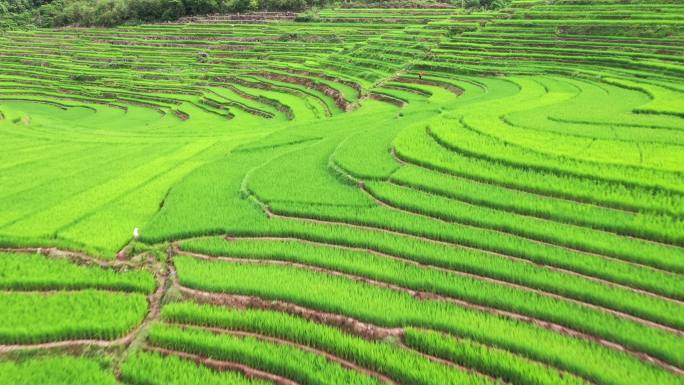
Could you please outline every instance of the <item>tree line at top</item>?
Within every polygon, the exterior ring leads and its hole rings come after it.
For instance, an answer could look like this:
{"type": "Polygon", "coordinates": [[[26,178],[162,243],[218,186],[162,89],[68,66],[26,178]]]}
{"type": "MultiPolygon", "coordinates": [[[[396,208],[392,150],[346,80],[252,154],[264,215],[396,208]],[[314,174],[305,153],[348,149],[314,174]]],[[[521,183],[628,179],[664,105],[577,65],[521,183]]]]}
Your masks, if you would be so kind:
{"type": "MultiPolygon", "coordinates": [[[[241,13],[255,11],[293,11],[298,12],[308,10],[297,20],[302,21],[316,21],[316,8],[332,5],[336,0],[0,0],[0,30],[15,29],[31,27],[92,26],[109,27],[124,24],[136,24],[146,22],[157,22],[172,21],[185,16],[217,14],[241,13]]],[[[509,0],[430,0],[442,2],[453,2],[453,5],[469,8],[496,8],[504,5],[509,0]]],[[[390,2],[393,0],[355,0],[361,4],[390,2]]]]}

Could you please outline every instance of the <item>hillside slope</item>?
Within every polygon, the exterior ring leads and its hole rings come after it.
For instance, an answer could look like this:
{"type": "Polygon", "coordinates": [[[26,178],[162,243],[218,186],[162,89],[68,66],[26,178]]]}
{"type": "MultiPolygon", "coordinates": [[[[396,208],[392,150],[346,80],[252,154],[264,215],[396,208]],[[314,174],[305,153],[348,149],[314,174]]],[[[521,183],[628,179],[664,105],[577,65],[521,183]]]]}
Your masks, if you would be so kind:
{"type": "Polygon", "coordinates": [[[321,10],[316,21],[296,21],[293,13],[265,12],[197,17],[176,22],[104,29],[72,28],[8,32],[0,37],[0,242],[1,317],[11,321],[0,327],[0,383],[88,384],[498,384],[585,384],[608,385],[682,384],[684,372],[684,51],[684,3],[662,0],[559,0],[551,2],[517,1],[501,11],[469,11],[440,4],[378,8],[351,5],[321,10]]]}

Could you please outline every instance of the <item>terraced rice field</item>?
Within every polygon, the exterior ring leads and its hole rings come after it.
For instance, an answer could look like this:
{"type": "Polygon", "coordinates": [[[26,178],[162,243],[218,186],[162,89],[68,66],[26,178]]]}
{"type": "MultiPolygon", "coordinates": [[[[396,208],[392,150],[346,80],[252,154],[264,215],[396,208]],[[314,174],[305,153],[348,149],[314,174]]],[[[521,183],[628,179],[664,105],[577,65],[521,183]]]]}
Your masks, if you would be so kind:
{"type": "Polygon", "coordinates": [[[0,384],[176,385],[197,384],[309,385],[350,384],[682,385],[684,376],[684,3],[674,0],[521,0],[500,11],[471,12],[455,7],[374,8],[354,6],[322,10],[316,22],[299,22],[288,12],[196,17],[171,23],[113,28],[16,31],[0,35],[0,384]]]}

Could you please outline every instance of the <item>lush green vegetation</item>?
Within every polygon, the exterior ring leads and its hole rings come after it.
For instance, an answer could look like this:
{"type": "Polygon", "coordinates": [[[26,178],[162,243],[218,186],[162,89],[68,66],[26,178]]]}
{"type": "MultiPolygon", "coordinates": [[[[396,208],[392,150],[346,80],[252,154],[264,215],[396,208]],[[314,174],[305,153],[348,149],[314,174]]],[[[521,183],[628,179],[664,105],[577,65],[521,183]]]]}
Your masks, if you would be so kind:
{"type": "Polygon", "coordinates": [[[46,294],[40,293],[0,293],[0,302],[2,306],[0,313],[4,321],[0,329],[0,341],[4,344],[26,344],[47,342],[57,340],[82,339],[92,339],[109,340],[121,337],[132,330],[143,318],[147,309],[147,305],[143,296],[136,294],[120,294],[92,291],[81,291],[83,292],[46,294]]]}
{"type": "Polygon", "coordinates": [[[117,271],[113,268],[80,265],[63,258],[51,258],[42,254],[0,253],[0,314],[3,320],[0,326],[0,344],[11,345],[48,343],[72,340],[114,340],[125,336],[134,330],[147,314],[149,306],[144,294],[151,294],[157,286],[152,274],[141,270],[129,271],[117,271]]]}
{"type": "MultiPolygon", "coordinates": [[[[590,308],[579,306],[569,301],[560,301],[528,291],[435,269],[422,268],[411,263],[380,257],[364,251],[340,249],[334,247],[290,241],[248,240],[233,240],[229,242],[215,238],[205,240],[191,241],[184,245],[185,249],[219,256],[223,255],[254,260],[270,260],[289,261],[311,266],[315,266],[355,275],[419,291],[434,293],[507,310],[526,313],[553,322],[595,333],[609,339],[620,330],[625,330],[640,326],[630,324],[607,314],[590,308]]],[[[682,315],[676,312],[684,309],[673,308],[670,303],[642,296],[638,298],[639,302],[633,304],[633,308],[658,309],[657,315],[651,320],[681,328],[682,315]]],[[[647,312],[635,312],[641,317],[650,318],[647,312]]],[[[619,308],[615,309],[629,312],[629,307],[619,308]]],[[[626,332],[625,335],[642,333],[626,332]]]]}
{"type": "Polygon", "coordinates": [[[172,384],[351,384],[680,385],[684,376],[684,56],[684,4],[673,0],[368,1],[333,4],[311,0],[55,0],[51,2],[0,0],[0,320],[0,384],[71,383],[139,385],[172,384]]]}
{"type": "MultiPolygon", "coordinates": [[[[253,310],[241,311],[208,306],[200,306],[188,303],[183,303],[166,306],[163,313],[163,319],[177,323],[190,324],[257,333],[314,348],[333,354],[390,377],[402,383],[431,384],[472,383],[487,382],[484,378],[437,364],[409,350],[403,349],[391,342],[372,342],[345,333],[335,328],[319,324],[278,312],[253,310]]],[[[480,359],[487,360],[484,354],[480,359]]]]}
{"type": "MultiPolygon", "coordinates": [[[[242,20],[239,13],[260,12],[303,12],[296,17],[290,14],[288,18],[303,22],[320,21],[318,7],[335,6],[337,2],[326,0],[97,0],[1,0],[0,5],[0,15],[3,21],[0,25],[0,29],[12,29],[32,26],[47,27],[74,26],[93,26],[110,27],[122,24],[138,24],[144,22],[167,22],[198,15],[217,14],[239,14],[234,20],[242,20]]],[[[472,9],[497,9],[509,4],[511,0],[452,0],[451,3],[472,9]]],[[[382,2],[376,3],[363,1],[369,7],[382,6],[382,2]]]]}
{"type": "Polygon", "coordinates": [[[358,372],[347,369],[318,355],[285,345],[267,342],[251,337],[233,336],[229,334],[217,334],[195,329],[157,326],[152,329],[150,336],[151,343],[157,346],[194,353],[221,360],[242,363],[254,368],[289,377],[302,384],[335,384],[339,383],[358,384],[379,384],[378,380],[358,372]]]}
{"type": "Polygon", "coordinates": [[[156,353],[137,352],[129,357],[122,367],[122,377],[126,383],[145,385],[162,385],[205,384],[212,385],[264,385],[270,383],[265,381],[252,380],[233,372],[216,372],[192,362],[173,356],[165,357],[156,353]]]}
{"type": "Polygon", "coordinates": [[[106,289],[135,292],[140,292],[150,294],[154,291],[156,285],[152,274],[141,271],[129,271],[117,272],[112,269],[105,269],[97,267],[88,267],[76,265],[64,259],[60,260],[52,259],[42,255],[30,254],[0,253],[0,288],[14,290],[87,289],[106,289]]]}
{"type": "Polygon", "coordinates": [[[532,362],[505,350],[496,349],[468,339],[458,339],[434,332],[414,329],[407,329],[405,337],[406,344],[417,349],[441,358],[447,359],[453,362],[482,371],[496,374],[498,378],[512,383],[531,384],[579,384],[585,382],[575,377],[536,362],[532,362]]]}
{"type": "Polygon", "coordinates": [[[118,383],[112,373],[108,372],[106,365],[95,360],[84,358],[76,358],[68,356],[55,356],[53,357],[44,357],[32,360],[28,360],[17,363],[12,361],[0,361],[0,383],[6,384],[27,385],[39,384],[52,385],[90,384],[95,385],[114,385],[118,383]]]}
{"type": "Polygon", "coordinates": [[[325,5],[325,1],[312,0],[105,0],[101,1],[81,0],[54,0],[50,1],[34,0],[1,0],[0,5],[0,15],[6,20],[0,27],[13,28],[30,26],[49,27],[57,27],[70,25],[110,27],[124,23],[133,24],[145,22],[163,22],[174,21],[185,16],[202,15],[220,13],[241,13],[259,11],[301,11],[308,7],[325,5]]]}
{"type": "MultiPolygon", "coordinates": [[[[470,310],[444,302],[419,300],[408,294],[357,283],[349,279],[323,275],[299,269],[280,266],[247,265],[196,261],[190,258],[175,258],[182,285],[209,291],[228,292],[290,302],[332,313],[339,313],[380,325],[399,327],[409,324],[443,331],[466,337],[479,339],[487,343],[521,353],[542,361],[557,365],[566,370],[574,370],[589,377],[606,380],[617,372],[607,373],[600,369],[605,362],[614,362],[617,367],[643,366],[639,361],[627,356],[578,339],[568,338],[541,328],[476,311],[470,310]],[[579,360],[580,357],[595,357],[590,360],[579,360]],[[225,279],[225,277],[240,277],[240,280],[225,279]]],[[[643,345],[639,347],[664,358],[677,360],[676,356],[681,339],[664,334],[645,340],[646,344],[659,341],[650,348],[643,345]]],[[[629,383],[641,379],[616,377],[609,380],[629,383]]],[[[656,375],[645,366],[638,371],[643,375],[656,375]]],[[[668,381],[665,375],[661,380],[668,381]]],[[[677,381],[673,377],[669,381],[677,381]]]]}

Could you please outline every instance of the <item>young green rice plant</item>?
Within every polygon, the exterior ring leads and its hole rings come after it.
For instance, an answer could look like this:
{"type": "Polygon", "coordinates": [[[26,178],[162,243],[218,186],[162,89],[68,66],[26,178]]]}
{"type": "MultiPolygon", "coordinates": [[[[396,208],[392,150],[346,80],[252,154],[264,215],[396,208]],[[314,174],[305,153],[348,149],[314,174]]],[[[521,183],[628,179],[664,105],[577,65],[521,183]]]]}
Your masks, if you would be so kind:
{"type": "MultiPolygon", "coordinates": [[[[681,327],[681,307],[670,301],[603,284],[574,275],[557,272],[547,269],[466,250],[440,245],[431,245],[379,233],[375,234],[351,229],[335,229],[335,238],[321,234],[327,229],[316,227],[304,227],[298,232],[292,230],[271,235],[285,237],[282,241],[269,241],[258,237],[254,240],[234,239],[228,242],[222,237],[192,240],[180,244],[183,250],[218,256],[277,259],[311,264],[405,285],[413,285],[413,289],[433,292],[441,290],[446,295],[456,295],[497,306],[503,303],[498,301],[509,296],[483,294],[499,286],[485,286],[473,291],[455,289],[471,280],[428,269],[420,269],[409,262],[467,272],[527,286],[616,310],[675,327],[681,327]],[[371,254],[368,251],[384,253],[407,261],[403,263],[371,254]],[[343,251],[339,246],[351,248],[343,251]],[[315,243],[306,245],[307,240],[315,243]],[[321,231],[320,236],[314,229],[321,231]]],[[[506,287],[506,293],[513,295],[516,291],[506,287]]]]}
{"type": "Polygon", "coordinates": [[[422,352],[457,363],[464,366],[491,373],[496,373],[498,378],[509,383],[532,385],[580,384],[587,382],[571,374],[559,371],[551,367],[529,360],[505,350],[491,347],[466,338],[455,338],[437,332],[411,328],[407,328],[404,335],[403,340],[408,346],[422,352]]]}
{"type": "Polygon", "coordinates": [[[80,222],[74,223],[74,216],[91,217],[93,206],[103,209],[102,213],[94,214],[95,222],[91,222],[85,231],[95,231],[101,240],[96,245],[113,255],[131,238],[130,233],[137,223],[142,223],[158,209],[158,203],[167,189],[168,184],[172,181],[177,181],[182,175],[177,175],[173,172],[180,170],[184,173],[189,172],[187,166],[181,167],[181,163],[198,166],[190,160],[212,145],[214,142],[198,141],[166,156],[161,156],[150,162],[126,173],[125,177],[113,179],[66,199],[59,204],[6,227],[5,231],[18,235],[37,234],[50,234],[56,232],[63,234],[65,238],[78,241],[84,237],[73,237],[69,229],[73,226],[78,227],[80,222]],[[116,201],[120,204],[118,214],[125,212],[126,216],[119,216],[118,221],[126,227],[110,233],[106,231],[113,216],[102,207],[103,203],[112,203],[116,201]],[[171,181],[165,180],[166,185],[156,186],[144,186],[140,182],[163,178],[171,174],[171,181]],[[126,191],[153,188],[137,199],[130,194],[111,193],[117,191],[126,191]],[[157,196],[150,200],[142,199],[157,196]]]}
{"type": "MultiPolygon", "coordinates": [[[[368,278],[419,291],[434,293],[496,308],[524,314],[562,325],[610,340],[628,345],[639,340],[644,344],[649,344],[654,338],[652,328],[611,315],[605,312],[566,301],[544,296],[536,293],[507,286],[427,268],[374,255],[365,251],[355,251],[291,241],[247,240],[233,240],[228,242],[218,239],[200,240],[188,244],[185,248],[215,255],[224,255],[241,258],[287,261],[320,267],[368,278]]],[[[673,306],[669,317],[674,327],[683,327],[680,321],[684,308],[673,306]]]]}
{"type": "MultiPolygon", "coordinates": [[[[209,291],[247,295],[255,295],[268,300],[282,300],[322,311],[342,314],[368,322],[391,327],[410,326],[423,327],[443,331],[457,336],[469,338],[518,353],[534,359],[577,374],[594,382],[604,384],[641,384],[645,381],[666,384],[675,384],[679,381],[676,376],[624,352],[611,349],[592,342],[563,335],[534,325],[464,308],[444,302],[417,299],[408,294],[353,281],[346,278],[331,276],[291,267],[199,261],[189,257],[179,257],[174,259],[181,284],[192,288],[209,291]],[[604,370],[608,364],[612,371],[604,370]],[[229,277],[241,277],[237,281],[229,277]]],[[[682,359],[677,353],[680,349],[680,340],[675,338],[654,349],[648,349],[651,354],[676,364],[682,359]]]]}
{"type": "Polygon", "coordinates": [[[652,211],[668,214],[680,215],[680,198],[656,191],[647,192],[613,183],[603,182],[587,177],[583,178],[530,169],[525,169],[488,160],[471,157],[450,151],[442,147],[430,137],[424,127],[401,131],[393,143],[397,155],[405,161],[440,171],[476,180],[546,195],[632,211],[652,211]]]}
{"type": "Polygon", "coordinates": [[[56,259],[37,254],[0,253],[0,288],[12,290],[104,289],[151,294],[154,290],[156,285],[153,274],[143,271],[126,271],[118,272],[112,269],[107,269],[94,266],[80,266],[65,259],[56,259]]]}
{"type": "MultiPolygon", "coordinates": [[[[467,117],[460,121],[454,120],[436,120],[430,127],[428,134],[441,145],[450,150],[474,157],[496,161],[509,165],[547,171],[562,175],[573,175],[581,177],[588,177],[601,181],[613,182],[627,185],[636,189],[644,189],[663,188],[675,197],[682,194],[682,186],[676,174],[667,170],[660,170],[622,165],[585,161],[551,155],[512,144],[497,138],[491,133],[480,133],[477,128],[492,121],[490,120],[472,122],[481,125],[474,127],[467,124],[467,117]]],[[[501,121],[499,130],[510,129],[510,125],[506,125],[501,121]]],[[[568,142],[569,140],[555,138],[560,142],[568,142]]],[[[625,151],[617,145],[615,151],[625,151]]]]}
{"type": "Polygon", "coordinates": [[[320,220],[366,226],[373,229],[385,229],[412,236],[477,248],[482,250],[530,260],[537,263],[559,267],[584,274],[678,298],[684,294],[684,283],[676,276],[660,270],[643,268],[629,263],[616,260],[609,260],[600,256],[584,253],[561,247],[538,242],[497,231],[450,223],[449,224],[427,217],[413,215],[396,209],[378,206],[372,208],[331,206],[313,207],[309,205],[294,203],[275,202],[270,204],[272,211],[282,215],[300,218],[320,220]]]}
{"type": "MultiPolygon", "coordinates": [[[[248,331],[286,339],[327,351],[397,379],[400,383],[437,384],[461,383],[470,381],[466,377],[473,376],[460,370],[435,363],[409,350],[403,349],[390,342],[369,342],[361,338],[349,335],[335,328],[319,324],[279,312],[256,310],[234,310],[211,306],[180,303],[167,306],[163,312],[164,319],[176,322],[188,323],[248,331]]],[[[494,349],[481,349],[472,352],[471,359],[467,366],[494,377],[507,378],[501,375],[507,370],[515,370],[515,365],[538,371],[541,367],[545,373],[556,378],[564,377],[564,381],[555,383],[582,384],[582,380],[569,374],[561,375],[553,369],[510,353],[506,355],[514,366],[508,367],[508,362],[502,361],[500,366],[485,366],[489,362],[498,362],[502,351],[494,349]]],[[[533,380],[519,382],[525,384],[536,384],[533,380]]],[[[530,374],[528,378],[533,379],[535,375],[530,374]]]]}
{"type": "Polygon", "coordinates": [[[551,220],[615,232],[623,235],[634,236],[681,245],[684,241],[681,236],[684,232],[684,223],[669,216],[646,213],[636,213],[602,208],[594,205],[584,204],[546,196],[542,196],[491,184],[478,182],[473,180],[439,173],[415,166],[405,166],[393,173],[390,180],[392,183],[469,203],[551,220]]]}
{"type": "MultiPolygon", "coordinates": [[[[602,258],[591,255],[580,254],[574,251],[497,232],[454,225],[446,227],[439,223],[423,218],[410,217],[405,214],[377,207],[365,209],[370,203],[347,185],[336,179],[323,168],[302,160],[307,157],[295,157],[295,152],[268,164],[252,172],[243,185],[245,189],[270,206],[277,213],[328,220],[336,220],[407,232],[440,240],[445,240],[525,258],[569,269],[662,293],[671,292],[672,288],[677,286],[677,280],[670,276],[661,272],[635,268],[634,266],[613,261],[609,264],[602,258]],[[298,177],[306,176],[311,180],[317,180],[316,188],[307,189],[308,193],[317,196],[309,199],[293,190],[294,185],[284,182],[293,180],[294,176],[280,179],[282,182],[274,183],[278,171],[283,164],[287,164],[286,169],[299,171],[298,177]],[[309,203],[298,205],[299,199],[318,203],[314,207],[309,203]],[[288,199],[287,196],[297,196],[296,200],[288,199]]],[[[323,146],[317,146],[317,151],[327,154],[330,150],[323,146]]],[[[655,247],[648,244],[643,244],[644,248],[655,247]]],[[[676,254],[677,249],[667,249],[676,254]]],[[[664,258],[669,261],[673,258],[664,258]]]]}
{"type": "Polygon", "coordinates": [[[174,356],[164,356],[158,353],[151,353],[139,351],[130,355],[122,365],[121,370],[121,377],[127,384],[136,385],[266,385],[270,382],[247,378],[241,374],[229,371],[218,372],[184,359],[174,356]]]}
{"type": "Polygon", "coordinates": [[[307,148],[297,151],[293,151],[273,160],[273,162],[251,172],[244,182],[247,188],[261,200],[265,202],[284,200],[304,201],[321,205],[337,204],[348,206],[368,206],[373,205],[371,201],[357,192],[355,187],[349,184],[341,183],[337,177],[328,171],[327,167],[329,155],[335,149],[341,137],[336,140],[329,140],[311,145],[307,148]],[[311,184],[305,189],[301,189],[298,181],[308,180],[311,184]],[[299,166],[306,163],[305,169],[299,166]]]}
{"type": "Polygon", "coordinates": [[[0,344],[31,344],[74,339],[90,339],[111,340],[124,336],[144,319],[148,306],[146,298],[143,294],[127,294],[87,290],[78,292],[30,293],[0,293],[0,318],[4,320],[0,326],[0,344]]]}
{"type": "Polygon", "coordinates": [[[502,210],[497,210],[470,204],[380,182],[370,182],[365,185],[369,192],[378,199],[405,210],[455,223],[459,223],[501,231],[544,242],[608,256],[661,268],[670,271],[684,271],[684,262],[679,265],[679,261],[684,260],[684,249],[635,239],[581,227],[519,215],[502,210]]]}
{"type": "Polygon", "coordinates": [[[239,186],[242,180],[240,165],[257,165],[260,153],[244,153],[207,167],[203,171],[192,175],[167,198],[167,203],[151,227],[143,230],[143,239],[150,241],[162,240],[169,234],[179,237],[203,234],[203,229],[211,229],[211,232],[250,236],[289,236],[334,244],[365,248],[399,256],[416,261],[492,277],[541,289],[652,319],[664,320],[663,315],[670,313],[671,303],[616,287],[607,286],[576,276],[501,258],[474,250],[446,246],[416,239],[411,239],[377,231],[369,231],[337,225],[313,224],[295,221],[269,221],[263,214],[259,214],[260,209],[247,200],[224,193],[225,189],[213,189],[213,179],[222,179],[225,186],[239,186]],[[200,193],[208,199],[195,199],[200,193]]]}
{"type": "Polygon", "coordinates": [[[421,110],[416,107],[416,111],[405,118],[398,118],[394,115],[384,114],[361,114],[348,117],[337,117],[329,120],[330,127],[354,127],[354,131],[320,132],[320,127],[301,127],[321,135],[326,135],[329,139],[296,151],[291,151],[280,157],[274,159],[251,171],[242,186],[264,202],[279,201],[306,201],[321,205],[366,206],[372,205],[371,201],[333,171],[329,164],[333,162],[342,162],[343,166],[353,168],[357,174],[378,177],[382,174],[388,175],[398,164],[390,157],[388,144],[396,132],[438,113],[436,109],[421,110]],[[366,129],[357,129],[372,123],[373,127],[384,125],[394,127],[388,130],[366,129]],[[372,170],[377,167],[381,170],[372,170]]]}
{"type": "MultiPolygon", "coordinates": [[[[482,376],[436,363],[416,353],[398,346],[392,340],[372,342],[343,332],[336,328],[306,320],[280,312],[257,310],[237,310],[205,305],[186,303],[169,304],[163,309],[162,316],[164,320],[178,323],[199,325],[251,332],[295,342],[307,346],[319,349],[395,379],[399,382],[425,385],[432,384],[487,383],[491,382],[482,376]]],[[[487,372],[493,376],[497,373],[487,372]]]]}
{"type": "MultiPolygon", "coordinates": [[[[665,161],[662,166],[669,166],[678,158],[665,147],[671,145],[673,150],[684,141],[684,132],[677,129],[678,124],[675,118],[662,115],[650,115],[635,114],[636,110],[653,99],[636,87],[632,89],[611,85],[609,79],[604,78],[602,83],[586,79],[569,79],[565,77],[536,77],[535,81],[550,89],[576,93],[575,97],[566,103],[510,113],[505,116],[506,124],[544,132],[549,131],[560,134],[600,139],[619,140],[624,142],[639,143],[641,149],[647,151],[644,155],[651,157],[657,157],[665,161]],[[659,157],[654,151],[662,152],[659,157]]],[[[633,152],[628,155],[634,156],[633,152]]],[[[643,83],[639,85],[647,86],[643,83]]]]}
{"type": "Polygon", "coordinates": [[[399,130],[396,128],[379,131],[371,130],[352,136],[342,142],[331,156],[331,158],[336,164],[354,177],[366,179],[382,179],[386,178],[398,169],[398,163],[393,160],[389,152],[389,144],[399,130]]]}
{"type": "Polygon", "coordinates": [[[8,360],[0,361],[0,383],[16,385],[32,385],[36,384],[47,385],[70,385],[77,384],[100,385],[115,385],[119,384],[112,372],[103,363],[89,358],[60,355],[27,358],[17,362],[8,360]]]}
{"type": "Polygon", "coordinates": [[[360,372],[344,368],[340,364],[333,362],[322,356],[293,347],[289,345],[266,342],[253,337],[241,337],[228,334],[218,334],[198,329],[159,325],[152,327],[149,337],[149,341],[156,346],[200,355],[218,360],[236,362],[261,370],[291,379],[301,384],[380,384],[379,380],[360,372]],[[287,360],[282,359],[287,356],[287,360]]]}
{"type": "MultiPolygon", "coordinates": [[[[506,124],[502,116],[521,111],[535,111],[539,114],[544,114],[543,109],[556,105],[565,104],[579,92],[550,82],[539,83],[536,77],[511,77],[507,79],[517,84],[520,90],[514,97],[473,104],[463,111],[462,121],[437,121],[429,131],[436,141],[452,150],[517,166],[547,170],[555,173],[582,176],[649,188],[663,189],[676,195],[682,193],[682,184],[675,172],[680,170],[675,159],[682,159],[675,154],[669,156],[671,160],[649,156],[665,150],[662,144],[643,143],[642,149],[644,157],[629,156],[636,152],[632,144],[611,139],[586,138],[559,134],[551,131],[535,130],[506,124]],[[592,145],[592,151],[577,151],[586,147],[592,145]],[[541,145],[550,142],[557,143],[552,147],[541,145]]],[[[625,110],[630,109],[622,104],[623,99],[617,99],[620,107],[625,110]]]]}

